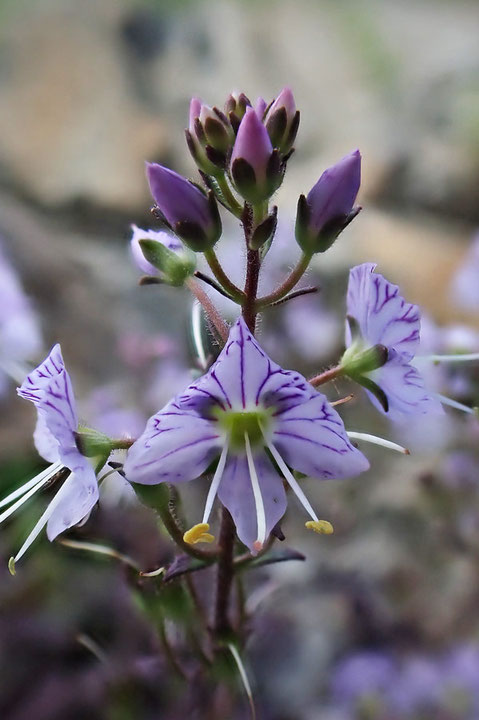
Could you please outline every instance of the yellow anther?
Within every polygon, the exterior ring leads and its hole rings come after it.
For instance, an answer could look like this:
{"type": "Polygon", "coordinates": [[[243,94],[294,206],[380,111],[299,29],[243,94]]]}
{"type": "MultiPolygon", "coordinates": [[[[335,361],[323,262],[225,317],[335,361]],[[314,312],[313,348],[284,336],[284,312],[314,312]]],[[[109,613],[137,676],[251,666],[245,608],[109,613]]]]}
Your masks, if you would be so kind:
{"type": "Polygon", "coordinates": [[[16,574],[15,563],[15,561],[13,557],[12,556],[9,560],[8,565],[8,569],[10,573],[12,576],[16,574]]]}
{"type": "Polygon", "coordinates": [[[334,531],[332,524],[326,520],[322,520],[314,521],[310,520],[305,523],[306,528],[314,531],[319,534],[323,534],[328,535],[333,533],[334,531]]]}
{"type": "Polygon", "coordinates": [[[195,544],[201,542],[212,543],[215,539],[213,535],[208,532],[210,527],[208,523],[200,523],[195,525],[190,529],[184,533],[183,538],[184,542],[191,544],[195,544]]]}

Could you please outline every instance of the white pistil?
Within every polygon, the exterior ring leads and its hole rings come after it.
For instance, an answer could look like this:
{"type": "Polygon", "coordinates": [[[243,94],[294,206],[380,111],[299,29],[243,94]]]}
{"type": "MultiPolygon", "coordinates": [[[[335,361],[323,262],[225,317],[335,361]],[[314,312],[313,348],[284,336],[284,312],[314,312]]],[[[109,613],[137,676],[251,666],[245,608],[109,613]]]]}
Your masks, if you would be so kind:
{"type": "Polygon", "coordinates": [[[198,358],[203,369],[206,370],[207,366],[207,360],[204,348],[201,327],[201,322],[202,306],[196,299],[193,304],[191,320],[192,324],[193,339],[198,358]]]}
{"type": "Polygon", "coordinates": [[[257,539],[255,543],[258,551],[263,547],[266,537],[266,518],[264,505],[258,478],[251,450],[250,440],[248,435],[245,431],[244,435],[246,455],[254,499],[256,508],[257,526],[257,539]]]}
{"type": "Polygon", "coordinates": [[[50,466],[20,487],[1,500],[0,501],[0,507],[8,505],[16,499],[22,496],[32,488],[37,485],[40,487],[44,484],[41,482],[46,477],[50,480],[51,475],[58,471],[62,466],[62,465],[59,461],[50,466]]]}
{"type": "Polygon", "coordinates": [[[371,434],[352,431],[347,431],[348,437],[353,440],[357,440],[367,442],[378,445],[383,447],[406,455],[410,455],[410,451],[406,448],[398,444],[388,440],[371,434]]]}
{"type": "Polygon", "coordinates": [[[288,467],[275,446],[268,440],[263,432],[265,443],[277,464],[294,493],[305,509],[315,522],[320,522],[316,514],[296,479],[288,467]]]}
{"type": "Polygon", "coordinates": [[[417,361],[428,361],[436,363],[445,362],[455,363],[462,362],[468,362],[479,361],[479,353],[470,353],[468,354],[458,354],[440,355],[442,354],[432,355],[417,356],[413,359],[415,364],[417,361]]]}
{"type": "Polygon", "coordinates": [[[447,405],[461,411],[469,414],[476,415],[476,409],[472,408],[441,394],[437,393],[436,392],[435,396],[442,404],[447,405]]]}
{"type": "Polygon", "coordinates": [[[228,450],[228,442],[226,442],[222,450],[214,476],[209,489],[206,501],[202,523],[207,524],[213,505],[216,496],[223,474],[226,462],[228,450]]]}
{"type": "Polygon", "coordinates": [[[62,462],[56,462],[34,478],[2,500],[1,505],[5,505],[20,496],[21,498],[0,515],[0,524],[10,516],[30,498],[56,474],[62,466],[62,462]]]}

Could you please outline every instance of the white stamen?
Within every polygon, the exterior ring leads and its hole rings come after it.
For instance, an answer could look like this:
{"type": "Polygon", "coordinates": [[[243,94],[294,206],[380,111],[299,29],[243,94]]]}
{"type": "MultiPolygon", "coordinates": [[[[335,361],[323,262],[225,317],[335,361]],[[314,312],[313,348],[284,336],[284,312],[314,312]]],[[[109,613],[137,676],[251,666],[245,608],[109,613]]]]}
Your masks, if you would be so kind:
{"type": "Polygon", "coordinates": [[[61,462],[56,462],[18,488],[0,501],[0,507],[2,507],[9,504],[19,497],[25,494],[31,488],[38,484],[40,485],[41,481],[48,475],[49,477],[62,467],[61,462]]]}
{"type": "Polygon", "coordinates": [[[47,523],[63,496],[65,487],[67,486],[66,481],[53,498],[40,518],[37,522],[20,549],[14,558],[14,564],[24,555],[26,551],[34,541],[47,523]]]}
{"type": "Polygon", "coordinates": [[[257,525],[257,543],[261,546],[263,546],[266,538],[266,520],[264,504],[259,484],[259,482],[253,458],[248,434],[244,432],[246,454],[251,483],[256,507],[257,525]]]}
{"type": "Polygon", "coordinates": [[[208,523],[208,521],[213,505],[224,471],[228,450],[228,443],[226,442],[222,450],[214,476],[209,489],[206,501],[202,523],[208,523]]]}
{"type": "Polygon", "coordinates": [[[409,455],[410,451],[406,448],[400,445],[388,440],[371,434],[352,431],[347,431],[348,437],[353,440],[358,440],[378,445],[386,448],[392,450],[396,451],[403,454],[409,455]]]}
{"type": "Polygon", "coordinates": [[[0,369],[4,371],[15,383],[22,384],[27,376],[31,371],[31,367],[11,359],[4,358],[0,358],[0,369]]]}
{"type": "Polygon", "coordinates": [[[436,393],[435,396],[442,404],[447,405],[456,409],[464,412],[470,414],[476,415],[476,410],[459,402],[438,393],[436,393]]]}
{"type": "Polygon", "coordinates": [[[20,488],[2,501],[2,505],[7,504],[8,500],[15,499],[12,497],[15,493],[22,495],[21,498],[0,515],[0,524],[11,515],[31,497],[55,475],[62,466],[61,462],[56,462],[33,479],[37,481],[33,485],[31,480],[26,483],[28,487],[26,492],[20,493],[25,487],[20,488]]]}
{"type": "Polygon", "coordinates": [[[203,369],[206,369],[207,365],[207,359],[203,344],[203,340],[201,328],[202,308],[198,301],[194,301],[192,311],[192,324],[193,338],[198,358],[203,369]]]}
{"type": "Polygon", "coordinates": [[[272,443],[268,441],[264,433],[263,435],[265,443],[268,448],[286,480],[297,497],[309,515],[312,517],[314,521],[318,522],[319,520],[298,482],[293,475],[283,459],[277,449],[272,443]]]}
{"type": "Polygon", "coordinates": [[[458,362],[466,362],[479,361],[479,353],[470,353],[468,354],[458,354],[440,355],[442,354],[432,355],[416,356],[413,362],[422,361],[424,360],[429,361],[436,363],[445,362],[457,363],[458,362]]]}

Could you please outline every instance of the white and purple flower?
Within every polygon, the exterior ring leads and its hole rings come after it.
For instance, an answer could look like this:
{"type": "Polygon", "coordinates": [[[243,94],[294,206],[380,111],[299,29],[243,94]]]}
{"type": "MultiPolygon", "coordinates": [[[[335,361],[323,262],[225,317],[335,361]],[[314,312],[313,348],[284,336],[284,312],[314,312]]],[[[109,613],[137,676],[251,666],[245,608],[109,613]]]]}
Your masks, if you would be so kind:
{"type": "Polygon", "coordinates": [[[398,286],[391,283],[378,273],[374,273],[376,264],[365,263],[351,269],[347,294],[347,314],[349,320],[346,331],[346,351],[341,362],[345,372],[363,385],[376,408],[396,420],[411,414],[422,414],[442,412],[440,401],[427,391],[422,375],[412,362],[420,342],[420,314],[418,306],[406,302],[400,294],[398,286]],[[385,362],[378,363],[374,369],[357,374],[348,370],[354,367],[361,355],[374,348],[385,350],[385,362]]]}
{"type": "Polygon", "coordinates": [[[185,535],[188,542],[211,541],[208,522],[216,494],[232,515],[240,540],[254,552],[259,551],[287,508],[283,479],[287,482],[312,519],[305,525],[318,532],[331,532],[329,524],[319,520],[290,468],[317,478],[339,478],[357,475],[369,468],[368,459],[349,442],[342,420],[323,395],[313,389],[299,373],[282,369],[267,356],[240,317],[232,328],[226,345],[210,371],[190,386],[150,419],[143,434],[131,447],[124,468],[129,481],[146,484],[185,482],[201,476],[214,461],[218,460],[207,498],[202,522],[185,535]]]}
{"type": "Polygon", "coordinates": [[[53,347],[45,361],[29,374],[18,391],[19,395],[35,404],[38,415],[34,436],[35,445],[40,455],[52,465],[0,502],[0,507],[9,506],[0,516],[0,523],[11,515],[34,494],[60,473],[70,471],[67,478],[36,524],[10,565],[11,571],[46,524],[48,539],[52,540],[65,530],[80,522],[88,515],[98,499],[98,486],[94,469],[88,458],[79,451],[77,444],[78,419],[70,376],[65,368],[59,344],[53,347]]]}

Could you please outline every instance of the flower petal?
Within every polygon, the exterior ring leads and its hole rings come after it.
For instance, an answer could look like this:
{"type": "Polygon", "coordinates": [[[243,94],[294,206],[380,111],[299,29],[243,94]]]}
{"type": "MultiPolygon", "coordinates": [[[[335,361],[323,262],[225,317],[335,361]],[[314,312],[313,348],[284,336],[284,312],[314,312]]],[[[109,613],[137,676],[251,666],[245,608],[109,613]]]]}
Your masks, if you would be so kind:
{"type": "MultiPolygon", "coordinates": [[[[251,483],[247,460],[245,456],[231,456],[227,461],[218,492],[218,497],[231,514],[234,521],[239,539],[254,552],[254,544],[258,536],[256,505],[251,483]]],[[[262,450],[254,455],[254,463],[257,473],[263,501],[266,520],[266,538],[286,511],[286,496],[282,481],[263,449],[262,450]]]]}
{"type": "MultiPolygon", "coordinates": [[[[404,354],[410,360],[414,355],[419,343],[420,315],[418,306],[406,302],[399,292],[399,287],[389,282],[381,275],[373,272],[377,265],[370,263],[365,263],[355,267],[350,271],[347,298],[347,312],[358,321],[363,338],[373,345],[382,344],[404,354]]],[[[347,328],[347,345],[351,343],[350,332],[347,328]]]]}
{"type": "Polygon", "coordinates": [[[181,405],[178,399],[170,403],[158,413],[150,418],[143,433],[129,450],[124,469],[129,481],[145,484],[153,484],[161,482],[184,482],[195,478],[205,471],[223,445],[223,440],[213,420],[201,417],[181,405]]]}
{"type": "Polygon", "coordinates": [[[323,395],[312,389],[308,392],[304,392],[302,400],[294,400],[289,406],[285,405],[280,413],[275,415],[276,424],[272,434],[272,440],[289,466],[312,477],[329,478],[340,478],[354,476],[368,469],[369,464],[364,455],[351,444],[339,415],[329,404],[323,395]]]}
{"type": "Polygon", "coordinates": [[[30,373],[17,391],[20,396],[33,402],[36,406],[39,415],[42,419],[37,427],[36,439],[40,453],[47,452],[44,456],[48,461],[53,459],[53,438],[57,441],[59,448],[59,456],[63,461],[63,453],[68,453],[76,449],[76,444],[74,434],[78,426],[78,422],[73,391],[69,375],[65,368],[59,343],[52,348],[46,360],[30,373]],[[52,437],[48,437],[48,432],[52,437]]]}
{"type": "Polygon", "coordinates": [[[93,468],[85,457],[82,468],[78,463],[75,470],[67,479],[51,503],[55,505],[47,522],[47,535],[50,541],[64,531],[82,521],[90,512],[98,500],[99,496],[98,486],[93,468]]]}
{"type": "Polygon", "coordinates": [[[417,368],[409,363],[401,355],[394,353],[383,367],[369,374],[373,381],[377,383],[386,395],[389,403],[389,408],[386,414],[381,405],[371,393],[367,391],[372,403],[384,414],[394,421],[400,420],[411,414],[440,414],[444,412],[441,403],[426,390],[424,380],[417,368]]]}

